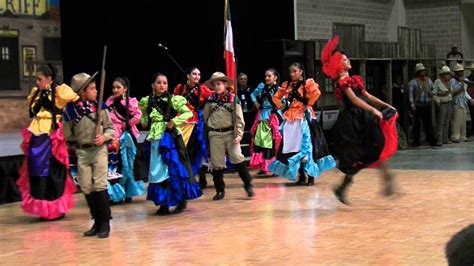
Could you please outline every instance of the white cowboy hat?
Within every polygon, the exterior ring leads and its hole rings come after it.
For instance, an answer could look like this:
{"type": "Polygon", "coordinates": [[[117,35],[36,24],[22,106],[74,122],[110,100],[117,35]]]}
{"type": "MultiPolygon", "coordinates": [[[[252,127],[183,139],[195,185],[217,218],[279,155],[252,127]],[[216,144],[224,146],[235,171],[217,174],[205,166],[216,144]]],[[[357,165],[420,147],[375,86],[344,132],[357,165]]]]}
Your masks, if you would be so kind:
{"type": "Polygon", "coordinates": [[[453,69],[453,72],[457,72],[464,71],[464,66],[462,64],[456,63],[457,64],[453,67],[452,71],[453,69]]]}
{"type": "Polygon", "coordinates": [[[474,70],[474,60],[473,62],[469,62],[471,63],[465,67],[465,69],[470,70],[474,70]]]}
{"type": "Polygon", "coordinates": [[[98,74],[100,72],[96,71],[91,77],[89,74],[85,73],[80,73],[73,76],[71,80],[71,87],[75,93],[77,93],[86,88],[95,78],[98,74]]]}
{"type": "Polygon", "coordinates": [[[451,69],[447,66],[446,65],[442,67],[438,75],[441,75],[439,76],[447,74],[451,74],[451,69]]]}
{"type": "Polygon", "coordinates": [[[232,85],[233,81],[233,80],[221,72],[216,72],[212,74],[210,79],[205,82],[205,85],[210,88],[213,88],[214,86],[214,82],[216,81],[220,81],[227,82],[227,87],[229,87],[232,85]]]}
{"type": "Polygon", "coordinates": [[[415,67],[415,73],[426,70],[425,66],[421,63],[417,63],[415,67]]]}

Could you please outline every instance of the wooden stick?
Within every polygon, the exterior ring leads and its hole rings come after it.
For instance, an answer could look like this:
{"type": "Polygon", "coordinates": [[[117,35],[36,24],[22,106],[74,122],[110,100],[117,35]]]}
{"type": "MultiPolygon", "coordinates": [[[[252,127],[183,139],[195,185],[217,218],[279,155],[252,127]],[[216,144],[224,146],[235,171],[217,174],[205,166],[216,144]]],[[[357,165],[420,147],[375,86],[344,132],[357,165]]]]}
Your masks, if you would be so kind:
{"type": "Polygon", "coordinates": [[[101,127],[102,123],[102,114],[101,116],[102,111],[103,97],[104,93],[105,81],[106,73],[105,66],[106,60],[107,46],[104,46],[103,60],[102,63],[101,76],[99,92],[98,98],[97,115],[97,119],[96,126],[95,130],[96,136],[99,135],[103,134],[101,127]]]}

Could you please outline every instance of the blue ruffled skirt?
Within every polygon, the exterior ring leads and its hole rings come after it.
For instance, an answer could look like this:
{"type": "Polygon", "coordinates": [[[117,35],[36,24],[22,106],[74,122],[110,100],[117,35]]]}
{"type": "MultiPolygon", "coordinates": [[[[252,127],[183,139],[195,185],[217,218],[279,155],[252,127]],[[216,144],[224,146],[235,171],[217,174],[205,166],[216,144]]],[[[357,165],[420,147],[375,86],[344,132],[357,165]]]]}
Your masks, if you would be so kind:
{"type": "MultiPolygon", "coordinates": [[[[313,149],[313,142],[316,142],[315,136],[311,132],[309,123],[307,118],[301,121],[301,148],[298,152],[289,154],[282,154],[283,145],[281,145],[279,153],[276,158],[268,167],[269,170],[275,174],[286,178],[291,181],[297,181],[298,171],[302,166],[306,174],[316,178],[320,176],[322,172],[333,169],[336,165],[334,158],[330,155],[320,158],[314,158],[313,149]]],[[[284,140],[283,128],[288,124],[285,120],[280,127],[280,131],[282,134],[284,140]]]]}
{"type": "Polygon", "coordinates": [[[123,178],[120,180],[120,184],[124,187],[126,193],[125,197],[129,198],[146,194],[145,193],[145,185],[143,181],[136,181],[134,173],[134,164],[137,152],[137,148],[134,142],[132,137],[129,132],[125,131],[122,135],[119,140],[120,144],[120,154],[123,178]]]}
{"type": "Polygon", "coordinates": [[[194,175],[199,175],[199,170],[203,163],[208,161],[208,151],[206,139],[204,131],[204,125],[203,112],[199,110],[198,115],[198,122],[194,126],[193,131],[191,135],[190,140],[188,143],[187,150],[189,154],[191,165],[192,170],[194,175]]]}
{"type": "Polygon", "coordinates": [[[182,154],[186,154],[184,143],[180,149],[175,143],[176,139],[182,136],[165,131],[161,140],[153,141],[151,144],[150,181],[148,188],[147,200],[153,201],[155,205],[170,206],[176,206],[185,200],[192,200],[200,197],[202,193],[199,183],[192,181],[192,175],[190,167],[186,167],[188,158],[183,158],[182,154]],[[154,175],[151,174],[154,171],[154,175]]]}

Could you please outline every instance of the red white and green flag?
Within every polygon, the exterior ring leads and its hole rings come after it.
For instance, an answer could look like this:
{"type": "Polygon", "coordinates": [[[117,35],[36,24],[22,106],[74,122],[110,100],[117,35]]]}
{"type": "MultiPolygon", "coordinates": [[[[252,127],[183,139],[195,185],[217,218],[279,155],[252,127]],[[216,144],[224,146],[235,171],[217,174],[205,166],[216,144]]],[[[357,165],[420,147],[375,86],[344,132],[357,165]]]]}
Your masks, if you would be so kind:
{"type": "Polygon", "coordinates": [[[225,61],[226,73],[227,76],[233,79],[234,83],[236,82],[236,67],[234,49],[233,39],[233,35],[231,21],[231,17],[229,1],[225,0],[225,24],[224,28],[225,42],[224,57],[225,61]]]}

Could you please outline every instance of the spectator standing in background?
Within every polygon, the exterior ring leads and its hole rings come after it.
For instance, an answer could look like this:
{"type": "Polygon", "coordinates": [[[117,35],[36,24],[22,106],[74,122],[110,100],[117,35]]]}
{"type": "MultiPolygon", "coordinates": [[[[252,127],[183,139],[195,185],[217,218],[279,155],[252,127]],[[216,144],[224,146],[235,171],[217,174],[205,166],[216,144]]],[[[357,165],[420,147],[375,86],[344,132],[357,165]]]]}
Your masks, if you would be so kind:
{"type": "MultiPolygon", "coordinates": [[[[466,65],[465,69],[470,71],[470,75],[469,76],[465,78],[466,83],[468,86],[468,87],[467,91],[470,97],[474,99],[474,62],[471,62],[467,67],[466,65]]],[[[474,135],[474,105],[470,105],[469,108],[470,113],[471,121],[470,135],[474,135]]]]}
{"type": "Polygon", "coordinates": [[[467,109],[470,101],[472,104],[472,99],[467,92],[467,85],[464,80],[464,68],[462,64],[458,64],[453,68],[454,76],[450,82],[453,89],[453,118],[451,131],[452,135],[452,141],[456,143],[463,141],[467,141],[466,131],[467,113],[467,109]]]}
{"type": "Polygon", "coordinates": [[[439,78],[435,81],[434,86],[434,94],[433,99],[436,104],[437,112],[437,139],[436,146],[440,147],[444,144],[449,144],[449,129],[451,120],[452,112],[452,108],[451,104],[452,100],[452,90],[450,81],[451,77],[451,69],[447,66],[443,66],[439,74],[439,78]]]}
{"type": "Polygon", "coordinates": [[[457,46],[453,46],[451,49],[451,50],[446,56],[446,65],[448,65],[452,70],[456,65],[457,63],[462,64],[463,62],[463,55],[459,50],[457,46]]]}
{"type": "Polygon", "coordinates": [[[411,110],[414,116],[413,139],[413,146],[416,147],[420,146],[421,132],[421,123],[422,121],[427,140],[431,146],[435,146],[435,139],[432,127],[432,109],[431,105],[433,93],[433,83],[427,74],[425,66],[421,63],[417,63],[415,69],[415,77],[408,83],[409,95],[409,99],[411,110]]]}
{"type": "Polygon", "coordinates": [[[249,112],[253,105],[253,103],[251,99],[251,94],[253,91],[249,85],[248,84],[248,76],[244,73],[239,73],[238,76],[237,93],[242,105],[243,112],[249,112]]]}

